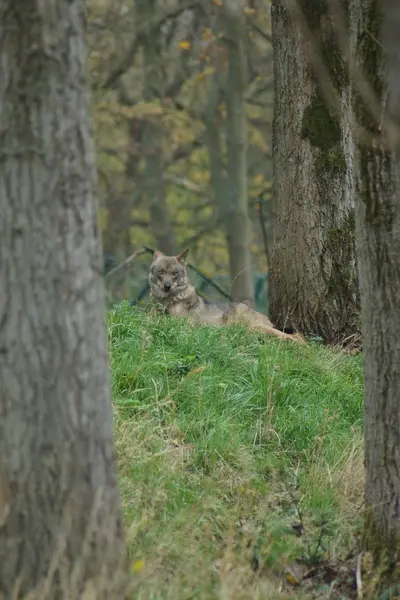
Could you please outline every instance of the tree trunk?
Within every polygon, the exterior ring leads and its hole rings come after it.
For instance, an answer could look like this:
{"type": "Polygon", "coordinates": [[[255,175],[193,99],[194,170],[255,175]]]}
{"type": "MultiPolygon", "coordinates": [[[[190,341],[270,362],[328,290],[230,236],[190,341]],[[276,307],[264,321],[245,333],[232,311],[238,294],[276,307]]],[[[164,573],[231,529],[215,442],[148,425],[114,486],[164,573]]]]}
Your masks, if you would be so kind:
{"type": "Polygon", "coordinates": [[[289,325],[307,335],[318,335],[328,343],[339,342],[359,332],[359,298],[356,267],[354,222],[353,145],[351,130],[351,101],[349,80],[344,58],[340,52],[326,2],[308,2],[301,0],[297,16],[292,9],[297,4],[289,0],[272,0],[272,29],[274,54],[275,100],[273,131],[274,204],[276,222],[271,255],[271,268],[269,284],[271,319],[280,326],[289,325]],[[326,101],[333,89],[324,89],[318,81],[314,62],[321,57],[338,98],[336,113],[326,101]],[[315,47],[309,42],[314,39],[315,47]]]}
{"type": "Polygon", "coordinates": [[[247,121],[245,99],[248,85],[247,76],[247,58],[245,42],[244,0],[230,0],[224,3],[224,8],[222,13],[224,33],[228,47],[228,69],[226,85],[226,95],[227,117],[226,129],[227,145],[227,167],[228,183],[224,214],[229,254],[230,272],[232,280],[232,297],[234,301],[247,301],[250,306],[254,306],[254,289],[250,250],[251,236],[251,228],[248,209],[247,170],[247,121]]]}
{"type": "MultiPolygon", "coordinates": [[[[157,248],[168,255],[176,253],[177,249],[171,224],[166,198],[166,193],[164,177],[164,163],[163,148],[164,138],[160,115],[148,116],[143,123],[142,130],[142,141],[141,148],[145,161],[145,173],[143,178],[145,182],[145,195],[149,209],[151,226],[157,248]]],[[[149,27],[141,36],[145,71],[143,97],[146,102],[154,101],[162,97],[160,86],[163,76],[160,67],[161,56],[158,48],[159,42],[155,37],[155,33],[150,27],[158,6],[154,0],[136,0],[137,17],[143,28],[149,27]]]]}
{"type": "Polygon", "coordinates": [[[85,87],[84,0],[70,2],[2,0],[0,7],[1,62],[0,67],[0,216],[0,597],[20,597],[37,589],[37,598],[81,598],[82,589],[95,598],[121,598],[124,549],[115,464],[103,292],[100,245],[97,221],[95,159],[89,120],[89,103],[85,87]]]}
{"type": "Polygon", "coordinates": [[[399,97],[400,51],[400,6],[392,0],[382,3],[375,0],[358,1],[354,2],[357,27],[357,60],[367,78],[369,87],[376,99],[376,113],[372,113],[365,98],[358,92],[354,99],[354,107],[361,134],[358,141],[359,178],[357,188],[357,206],[356,217],[363,331],[365,385],[365,447],[366,475],[365,498],[367,511],[365,544],[382,566],[391,568],[400,558],[400,307],[400,146],[398,142],[400,105],[399,97]]]}
{"type": "MultiPolygon", "coordinates": [[[[135,185],[139,180],[138,174],[140,158],[141,131],[142,123],[140,119],[133,118],[127,122],[128,135],[129,141],[127,151],[127,157],[125,167],[125,178],[127,182],[126,188],[123,192],[115,190],[108,193],[106,206],[108,214],[108,221],[107,226],[103,234],[103,242],[104,250],[117,256],[121,260],[125,259],[132,251],[132,247],[135,246],[131,231],[134,221],[133,210],[138,203],[136,199],[139,195],[135,189],[135,185]]],[[[120,94],[119,102],[125,106],[131,106],[131,103],[124,102],[123,94],[120,94]]]]}

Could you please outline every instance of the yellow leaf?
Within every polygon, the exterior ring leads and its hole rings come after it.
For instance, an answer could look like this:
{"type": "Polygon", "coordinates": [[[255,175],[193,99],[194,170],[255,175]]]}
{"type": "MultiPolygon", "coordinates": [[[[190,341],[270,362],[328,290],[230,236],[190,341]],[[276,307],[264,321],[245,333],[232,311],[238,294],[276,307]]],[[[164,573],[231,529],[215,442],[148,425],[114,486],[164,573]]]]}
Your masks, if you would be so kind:
{"type": "Polygon", "coordinates": [[[215,5],[219,7],[221,7],[223,5],[223,1],[221,0],[213,0],[215,5]]]}
{"type": "Polygon", "coordinates": [[[293,576],[292,574],[288,573],[287,576],[287,581],[292,585],[296,586],[300,584],[300,581],[293,576]]]}
{"type": "Polygon", "coordinates": [[[255,9],[248,6],[245,6],[244,11],[244,13],[250,15],[255,14],[255,9]]]}
{"type": "Polygon", "coordinates": [[[295,586],[299,586],[301,583],[305,574],[305,570],[304,565],[292,565],[286,567],[285,572],[286,570],[286,579],[291,585],[295,586]]]}
{"type": "Polygon", "coordinates": [[[135,561],[133,564],[133,571],[136,573],[140,573],[144,567],[145,563],[143,559],[142,559],[135,561]]]}
{"type": "Polygon", "coordinates": [[[211,29],[209,28],[205,28],[202,35],[203,40],[209,40],[213,37],[213,33],[211,29]]]}
{"type": "Polygon", "coordinates": [[[191,45],[190,41],[186,40],[183,40],[179,43],[179,47],[184,50],[190,50],[191,46],[191,45]]]}

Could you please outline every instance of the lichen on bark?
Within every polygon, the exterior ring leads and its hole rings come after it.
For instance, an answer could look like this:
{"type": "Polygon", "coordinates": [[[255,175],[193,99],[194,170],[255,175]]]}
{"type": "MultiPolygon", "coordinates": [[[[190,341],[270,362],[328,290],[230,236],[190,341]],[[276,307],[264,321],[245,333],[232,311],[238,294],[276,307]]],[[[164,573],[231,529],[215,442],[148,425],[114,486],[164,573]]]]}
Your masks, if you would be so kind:
{"type": "Polygon", "coordinates": [[[341,289],[351,289],[354,281],[354,264],[342,258],[347,257],[353,254],[355,257],[355,213],[353,209],[342,220],[339,227],[332,227],[328,230],[324,250],[335,262],[335,268],[332,269],[332,276],[329,281],[329,288],[332,292],[337,286],[341,289]]]}
{"type": "MultiPolygon", "coordinates": [[[[340,122],[340,115],[335,114],[335,110],[328,104],[326,97],[327,91],[322,89],[316,74],[312,73],[314,89],[310,103],[304,110],[301,131],[302,138],[308,138],[312,145],[320,149],[315,158],[315,167],[320,175],[334,175],[346,166],[346,161],[341,148],[341,142],[342,134],[340,122]]],[[[326,0],[301,0],[300,4],[307,26],[319,41],[319,47],[324,65],[328,72],[331,82],[340,96],[350,83],[346,63],[338,43],[334,28],[329,12],[326,0]]],[[[341,2],[345,9],[345,13],[347,16],[347,2],[341,2]]]]}
{"type": "MultiPolygon", "coordinates": [[[[384,71],[382,65],[384,61],[384,49],[382,45],[375,42],[379,38],[383,20],[381,7],[379,2],[376,0],[369,3],[370,5],[365,15],[365,25],[359,32],[356,49],[357,55],[364,57],[364,70],[369,86],[374,92],[377,98],[382,98],[385,94],[384,71]]],[[[385,171],[390,172],[392,159],[390,151],[383,147],[372,147],[369,136],[365,136],[358,141],[358,149],[361,172],[366,173],[371,162],[375,160],[379,152],[379,162],[385,167],[385,171]]],[[[390,231],[393,223],[393,204],[382,198],[380,204],[368,202],[369,196],[369,190],[365,189],[360,194],[365,206],[366,216],[371,224],[377,223],[382,218],[387,230],[390,231]]],[[[381,135],[380,124],[360,93],[355,89],[354,108],[357,122],[364,131],[377,139],[381,135]]],[[[374,195],[378,194],[378,189],[373,189],[374,195]]]]}
{"type": "Polygon", "coordinates": [[[341,133],[340,124],[336,116],[329,110],[324,99],[317,90],[314,95],[309,106],[304,111],[302,123],[302,138],[308,138],[311,144],[324,150],[328,150],[340,142],[340,137],[341,133]]]}

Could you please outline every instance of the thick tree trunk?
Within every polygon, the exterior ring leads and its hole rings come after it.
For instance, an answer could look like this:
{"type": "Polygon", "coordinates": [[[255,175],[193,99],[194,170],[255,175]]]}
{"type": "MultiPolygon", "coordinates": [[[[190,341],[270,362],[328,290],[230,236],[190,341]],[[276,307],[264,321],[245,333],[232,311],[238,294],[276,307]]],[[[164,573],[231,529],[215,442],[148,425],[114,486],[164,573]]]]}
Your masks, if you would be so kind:
{"type": "Polygon", "coordinates": [[[299,2],[302,19],[297,18],[291,9],[298,4],[289,0],[272,0],[272,28],[274,53],[275,105],[273,128],[274,205],[276,221],[272,251],[269,287],[270,296],[269,303],[272,320],[281,326],[290,325],[305,334],[321,336],[328,343],[341,341],[359,332],[359,299],[356,268],[354,223],[353,144],[351,131],[350,88],[346,66],[337,44],[326,2],[299,2]],[[336,115],[326,100],[326,94],[333,94],[331,89],[324,90],[318,82],[311,58],[311,52],[314,60],[322,57],[339,100],[336,115]],[[310,35],[317,45],[310,44],[310,35]]]}
{"type": "MultiPolygon", "coordinates": [[[[169,212],[166,200],[166,191],[164,177],[164,171],[163,134],[160,116],[147,117],[142,126],[142,154],[145,159],[145,172],[144,176],[145,186],[145,195],[149,209],[151,226],[157,248],[168,255],[176,253],[177,249],[171,224],[169,212]]],[[[159,41],[154,36],[154,32],[150,27],[159,4],[152,0],[136,0],[137,15],[139,22],[149,29],[141,35],[143,50],[145,76],[143,96],[145,101],[150,102],[161,97],[160,83],[162,79],[162,73],[160,67],[160,53],[158,49],[159,41]]]]}
{"type": "Polygon", "coordinates": [[[70,2],[3,0],[0,5],[0,132],[0,447],[0,597],[20,597],[38,587],[37,597],[54,597],[79,598],[83,589],[96,598],[121,598],[120,582],[124,553],[114,453],[103,292],[99,235],[97,223],[95,159],[89,122],[89,105],[85,87],[84,0],[70,2]]]}
{"type": "Polygon", "coordinates": [[[250,306],[254,306],[254,289],[250,250],[251,236],[251,228],[248,209],[247,170],[247,121],[245,99],[248,84],[247,77],[247,56],[245,46],[244,0],[230,0],[224,3],[223,18],[223,28],[228,48],[228,67],[226,91],[227,121],[226,125],[228,178],[227,193],[225,200],[224,215],[229,254],[230,270],[232,281],[232,297],[234,301],[247,301],[250,306]]]}
{"type": "Polygon", "coordinates": [[[357,26],[357,60],[368,80],[368,84],[377,102],[375,115],[368,108],[368,102],[358,93],[353,100],[360,132],[358,147],[359,174],[356,217],[363,331],[365,382],[365,435],[366,479],[365,496],[367,512],[365,544],[383,565],[391,567],[400,559],[400,288],[400,144],[390,136],[400,134],[399,127],[400,102],[398,89],[400,70],[400,6],[391,0],[383,4],[377,0],[354,1],[357,26]],[[388,119],[397,120],[396,125],[388,124],[388,119]]]}

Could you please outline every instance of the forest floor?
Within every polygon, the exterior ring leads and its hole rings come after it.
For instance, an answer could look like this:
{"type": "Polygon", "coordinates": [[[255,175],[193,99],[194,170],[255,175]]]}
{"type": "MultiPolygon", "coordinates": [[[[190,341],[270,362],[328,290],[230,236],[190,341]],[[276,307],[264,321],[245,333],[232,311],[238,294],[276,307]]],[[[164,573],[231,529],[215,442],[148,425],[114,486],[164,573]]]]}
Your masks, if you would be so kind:
{"type": "Polygon", "coordinates": [[[312,342],[304,346],[268,338],[261,339],[238,325],[227,328],[191,327],[186,320],[150,316],[142,309],[123,304],[109,312],[109,339],[111,354],[116,435],[121,490],[132,569],[132,597],[136,600],[216,600],[341,599],[356,598],[355,567],[362,513],[363,481],[362,405],[363,399],[362,359],[312,342]]]}

